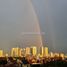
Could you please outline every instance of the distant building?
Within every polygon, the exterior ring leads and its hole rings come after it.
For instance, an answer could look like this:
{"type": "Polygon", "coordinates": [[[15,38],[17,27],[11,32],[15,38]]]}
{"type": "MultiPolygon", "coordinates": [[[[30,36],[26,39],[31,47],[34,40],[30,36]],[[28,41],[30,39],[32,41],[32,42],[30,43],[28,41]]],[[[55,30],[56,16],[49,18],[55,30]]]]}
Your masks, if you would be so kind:
{"type": "Polygon", "coordinates": [[[54,53],[54,56],[59,57],[59,53],[54,53]]]}
{"type": "Polygon", "coordinates": [[[30,54],[30,47],[26,47],[26,55],[30,54]]]}
{"type": "Polygon", "coordinates": [[[20,48],[16,47],[18,48],[12,48],[11,52],[11,56],[14,57],[19,57],[20,48]]]}
{"type": "Polygon", "coordinates": [[[37,47],[31,47],[31,54],[35,56],[36,54],[37,56],[37,47]]]}
{"type": "Polygon", "coordinates": [[[43,48],[46,50],[44,52],[46,57],[48,57],[49,53],[48,47],[43,48]]]}
{"type": "Polygon", "coordinates": [[[7,54],[6,52],[5,57],[9,57],[8,52],[7,54]]]}
{"type": "Polygon", "coordinates": [[[54,53],[52,52],[50,52],[50,57],[54,57],[54,53]]]}
{"type": "Polygon", "coordinates": [[[3,54],[3,50],[0,50],[0,57],[1,57],[5,56],[3,54]]]}
{"type": "Polygon", "coordinates": [[[45,52],[43,51],[45,50],[44,47],[40,47],[40,55],[44,56],[45,52]]]}
{"type": "Polygon", "coordinates": [[[60,53],[60,56],[63,60],[64,58],[64,54],[62,53],[60,53]]]}
{"type": "Polygon", "coordinates": [[[23,49],[21,47],[19,51],[19,56],[22,57],[23,56],[22,52],[23,54],[23,49]]]}

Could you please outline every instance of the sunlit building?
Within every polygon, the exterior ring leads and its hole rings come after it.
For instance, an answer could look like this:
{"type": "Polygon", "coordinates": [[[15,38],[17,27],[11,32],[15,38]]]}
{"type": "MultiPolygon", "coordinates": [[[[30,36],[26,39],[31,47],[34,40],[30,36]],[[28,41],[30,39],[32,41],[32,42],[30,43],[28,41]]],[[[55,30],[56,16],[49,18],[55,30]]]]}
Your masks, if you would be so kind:
{"type": "Polygon", "coordinates": [[[43,57],[45,53],[44,52],[45,48],[44,50],[44,47],[41,47],[40,49],[40,53],[43,57]]]}
{"type": "Polygon", "coordinates": [[[23,49],[21,47],[19,50],[19,57],[22,57],[24,55],[22,53],[23,49]]]}
{"type": "Polygon", "coordinates": [[[54,57],[54,53],[52,52],[50,52],[50,57],[54,57]]]}
{"type": "Polygon", "coordinates": [[[45,52],[45,57],[48,57],[49,52],[48,51],[48,47],[43,48],[45,49],[44,54],[45,52]]]}
{"type": "Polygon", "coordinates": [[[26,49],[24,47],[22,50],[22,56],[25,56],[26,54],[26,49]]]}
{"type": "Polygon", "coordinates": [[[14,57],[19,57],[20,49],[21,48],[16,47],[18,48],[12,48],[11,52],[11,56],[14,57]]]}
{"type": "Polygon", "coordinates": [[[59,53],[54,53],[54,56],[59,57],[59,53]]]}
{"type": "Polygon", "coordinates": [[[9,56],[6,52],[5,57],[9,57],[9,56]]]}
{"type": "Polygon", "coordinates": [[[30,47],[26,47],[26,55],[30,54],[30,47]]]}
{"type": "Polygon", "coordinates": [[[37,47],[31,47],[31,54],[35,56],[36,54],[37,56],[37,47]]]}
{"type": "Polygon", "coordinates": [[[3,54],[3,50],[0,50],[0,57],[1,57],[5,56],[3,54]]]}
{"type": "Polygon", "coordinates": [[[65,55],[65,58],[67,58],[67,55],[65,55]]]}
{"type": "Polygon", "coordinates": [[[64,54],[62,53],[60,53],[60,56],[63,60],[64,58],[64,54]]]}

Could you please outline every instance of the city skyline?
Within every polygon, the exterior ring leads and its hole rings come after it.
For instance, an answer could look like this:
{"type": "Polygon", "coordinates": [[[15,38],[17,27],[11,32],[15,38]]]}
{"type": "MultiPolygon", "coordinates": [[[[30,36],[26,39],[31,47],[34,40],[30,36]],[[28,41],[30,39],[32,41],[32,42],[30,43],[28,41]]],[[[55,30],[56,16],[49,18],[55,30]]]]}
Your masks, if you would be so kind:
{"type": "Polygon", "coordinates": [[[0,57],[27,57],[28,56],[33,57],[33,56],[37,57],[41,57],[44,58],[42,57],[48,58],[52,58],[56,57],[61,58],[59,57],[66,58],[67,58],[67,54],[61,53],[62,52],[58,53],[60,52],[54,52],[49,50],[49,48],[45,46],[44,48],[43,46],[39,48],[35,46],[30,46],[32,47],[27,47],[23,48],[17,47],[11,48],[9,52],[7,53],[6,54],[4,50],[0,50],[0,57]]]}

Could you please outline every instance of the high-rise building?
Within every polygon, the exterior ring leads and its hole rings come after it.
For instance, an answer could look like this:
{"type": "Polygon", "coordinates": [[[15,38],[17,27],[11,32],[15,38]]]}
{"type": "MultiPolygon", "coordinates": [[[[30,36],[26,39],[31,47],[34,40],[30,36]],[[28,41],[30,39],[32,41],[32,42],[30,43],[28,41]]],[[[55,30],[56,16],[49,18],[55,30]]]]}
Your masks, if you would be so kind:
{"type": "Polygon", "coordinates": [[[64,54],[62,53],[60,53],[60,56],[63,60],[64,58],[64,54]]]}
{"type": "Polygon", "coordinates": [[[0,50],[0,57],[1,57],[5,56],[3,54],[3,50],[0,50]]]}
{"type": "Polygon", "coordinates": [[[46,57],[48,57],[48,47],[45,47],[45,52],[44,52],[46,57]]]}
{"type": "Polygon", "coordinates": [[[25,56],[26,54],[26,49],[24,47],[21,51],[22,56],[25,56]]]}
{"type": "Polygon", "coordinates": [[[14,57],[16,52],[16,49],[14,48],[12,48],[11,52],[11,56],[14,57]]]}
{"type": "Polygon", "coordinates": [[[12,48],[11,55],[13,57],[19,57],[20,48],[16,47],[18,48],[12,48]]]}
{"type": "Polygon", "coordinates": [[[6,52],[5,57],[9,57],[8,52],[7,54],[6,52]]]}
{"type": "Polygon", "coordinates": [[[23,56],[22,53],[23,49],[21,47],[19,51],[19,56],[22,57],[23,56]]]}
{"type": "Polygon", "coordinates": [[[54,53],[54,56],[59,57],[59,53],[54,53]]]}
{"type": "Polygon", "coordinates": [[[37,56],[37,47],[31,47],[31,54],[35,56],[36,54],[37,56]]]}
{"type": "Polygon", "coordinates": [[[30,54],[30,47],[26,47],[26,55],[30,54]]]}
{"type": "Polygon", "coordinates": [[[43,45],[40,49],[40,55],[44,56],[44,48],[43,45]]]}
{"type": "Polygon", "coordinates": [[[54,56],[53,52],[50,52],[50,57],[54,57],[54,56]]]}

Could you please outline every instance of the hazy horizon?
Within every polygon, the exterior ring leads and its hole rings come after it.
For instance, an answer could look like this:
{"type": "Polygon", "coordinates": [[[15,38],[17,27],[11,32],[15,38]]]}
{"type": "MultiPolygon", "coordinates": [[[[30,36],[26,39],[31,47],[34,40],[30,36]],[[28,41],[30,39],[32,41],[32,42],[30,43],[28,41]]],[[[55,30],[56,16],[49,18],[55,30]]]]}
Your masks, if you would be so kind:
{"type": "Polygon", "coordinates": [[[55,51],[61,52],[65,52],[66,54],[67,50],[66,51],[67,47],[67,29],[66,31],[67,27],[67,1],[65,0],[55,0],[57,1],[53,0],[9,0],[11,1],[7,0],[0,0],[0,49],[4,49],[5,51],[9,51],[10,49],[10,48],[18,46],[21,47],[25,47],[25,43],[27,47],[28,46],[32,45],[33,42],[36,45],[37,42],[38,44],[37,44],[39,47],[39,44],[42,44],[41,41],[41,39],[40,32],[44,32],[44,34],[42,34],[42,40],[44,46],[48,46],[50,50],[55,51]],[[25,32],[25,36],[24,34],[25,32]],[[27,34],[28,32],[28,36],[27,34]],[[34,34],[32,34],[33,32],[34,34]],[[34,36],[35,35],[35,38],[34,36]]]}

